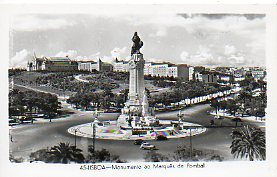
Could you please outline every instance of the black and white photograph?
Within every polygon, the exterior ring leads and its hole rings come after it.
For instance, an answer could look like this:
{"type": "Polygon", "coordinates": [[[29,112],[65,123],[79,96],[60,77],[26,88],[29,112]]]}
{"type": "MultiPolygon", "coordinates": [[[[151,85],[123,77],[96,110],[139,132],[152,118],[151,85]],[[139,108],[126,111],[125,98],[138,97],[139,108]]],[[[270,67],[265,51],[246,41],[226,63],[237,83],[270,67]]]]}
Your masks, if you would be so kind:
{"type": "MultiPolygon", "coordinates": [[[[96,168],[104,170],[140,170],[147,167],[135,164],[151,164],[151,169],[160,169],[180,168],[181,163],[188,169],[205,169],[208,164],[232,164],[265,163],[268,159],[268,120],[273,118],[269,114],[268,91],[269,72],[268,45],[268,15],[266,11],[259,10],[247,11],[189,11],[185,4],[183,9],[177,5],[115,5],[109,4],[85,7],[91,11],[54,12],[40,11],[14,13],[9,17],[8,34],[7,88],[7,117],[1,117],[8,130],[8,141],[5,145],[8,149],[8,165],[40,166],[55,165],[78,165],[78,171],[87,170],[97,163],[96,168]]],[[[63,6],[56,6],[55,11],[63,6]]]]}

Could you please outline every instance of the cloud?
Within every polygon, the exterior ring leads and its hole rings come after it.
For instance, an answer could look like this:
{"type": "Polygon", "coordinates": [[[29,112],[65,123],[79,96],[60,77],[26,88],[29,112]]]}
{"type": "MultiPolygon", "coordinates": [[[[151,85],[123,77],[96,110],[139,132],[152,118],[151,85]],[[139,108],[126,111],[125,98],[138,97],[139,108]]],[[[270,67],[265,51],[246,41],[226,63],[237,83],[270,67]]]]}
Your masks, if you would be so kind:
{"type": "Polygon", "coordinates": [[[96,60],[100,58],[100,52],[99,52],[92,54],[88,56],[79,56],[75,57],[75,60],[79,61],[92,60],[96,61],[96,60]]]}
{"type": "Polygon", "coordinates": [[[243,65],[247,62],[246,61],[244,56],[239,56],[233,55],[226,60],[228,60],[228,64],[238,65],[237,66],[243,65]]]}
{"type": "Polygon", "coordinates": [[[204,66],[212,67],[219,66],[244,66],[248,64],[252,64],[250,60],[248,61],[242,53],[238,52],[236,52],[236,50],[233,46],[229,45],[224,46],[225,51],[223,55],[221,55],[215,52],[209,48],[205,46],[200,45],[198,49],[195,54],[190,54],[186,51],[182,51],[180,55],[181,61],[187,64],[195,66],[199,65],[204,66]]]}
{"type": "Polygon", "coordinates": [[[180,55],[181,60],[185,62],[187,62],[189,59],[189,53],[186,51],[182,51],[180,55]]]}
{"type": "MultiPolygon", "coordinates": [[[[135,21],[128,22],[134,25],[143,25],[141,24],[151,25],[159,28],[164,27],[156,32],[163,35],[167,28],[174,27],[180,27],[186,30],[189,34],[198,35],[199,31],[205,34],[205,35],[209,35],[216,36],[216,34],[219,34],[231,32],[236,34],[242,36],[252,39],[260,36],[260,34],[263,34],[265,29],[265,21],[263,15],[258,18],[253,18],[250,20],[246,14],[246,16],[237,14],[238,15],[228,15],[226,14],[220,18],[211,19],[206,16],[213,16],[216,14],[206,14],[205,16],[199,15],[186,15],[186,18],[179,15],[173,14],[160,14],[158,15],[147,16],[145,15],[137,16],[135,21]]],[[[132,19],[131,17],[127,19],[132,19]]]]}
{"type": "MultiPolygon", "coordinates": [[[[162,13],[142,13],[138,14],[130,13],[100,13],[95,15],[89,14],[77,15],[39,15],[33,14],[20,16],[16,16],[12,24],[12,29],[22,31],[13,33],[13,47],[12,51],[20,51],[24,49],[31,51],[38,51],[47,56],[53,56],[53,51],[62,51],[57,53],[61,56],[69,55],[74,57],[78,60],[94,59],[99,57],[108,62],[112,62],[116,57],[122,59],[130,55],[129,51],[130,47],[121,47],[124,46],[131,46],[131,36],[134,31],[138,31],[146,45],[144,46],[143,51],[147,60],[159,61],[157,59],[176,63],[183,62],[194,65],[243,65],[243,61],[247,64],[252,64],[265,63],[265,20],[264,15],[224,14],[190,14],[180,15],[168,12],[162,13]],[[98,53],[91,54],[93,50],[98,53]],[[130,33],[129,37],[125,36],[130,33]]],[[[17,55],[13,52],[10,56],[17,55]]]]}
{"type": "MultiPolygon", "coordinates": [[[[154,58],[147,58],[147,62],[157,62],[158,63],[165,62],[165,60],[154,58]]],[[[166,62],[168,62],[167,60],[166,62]]]]}
{"type": "Polygon", "coordinates": [[[77,57],[77,53],[79,53],[75,50],[69,50],[65,52],[63,51],[61,51],[56,54],[55,53],[55,57],[64,57],[68,56],[69,58],[73,58],[77,57]]]}
{"type": "MultiPolygon", "coordinates": [[[[126,54],[127,50],[127,47],[121,47],[123,48],[116,47],[110,52],[111,54],[111,56],[106,56],[106,55],[101,58],[101,60],[104,62],[111,63],[116,59],[114,58],[122,59],[122,55],[126,54]]],[[[125,60],[129,60],[130,59],[130,55],[127,55],[127,57],[125,57],[125,60]]]]}
{"type": "Polygon", "coordinates": [[[100,58],[100,52],[97,52],[92,54],[88,56],[83,56],[78,54],[78,51],[74,50],[67,50],[69,51],[64,52],[66,51],[61,51],[55,54],[54,56],[57,57],[64,57],[68,56],[71,59],[79,61],[91,60],[95,61],[100,58]]]}
{"type": "Polygon", "coordinates": [[[261,18],[265,17],[265,14],[222,14],[219,13],[215,14],[190,14],[190,16],[187,14],[177,14],[185,18],[191,17],[194,16],[201,16],[205,17],[209,19],[220,19],[231,16],[236,16],[240,17],[242,16],[250,20],[256,19],[257,18],[261,18]]]}
{"type": "Polygon", "coordinates": [[[113,62],[113,58],[110,56],[104,56],[100,59],[104,62],[111,63],[113,62]]]}
{"type": "Polygon", "coordinates": [[[73,26],[74,24],[74,22],[67,20],[69,19],[61,18],[40,18],[40,16],[30,15],[21,15],[19,16],[15,16],[12,21],[11,27],[13,30],[20,31],[37,31],[41,30],[45,31],[47,30],[64,28],[69,26],[73,26]]]}
{"type": "Polygon", "coordinates": [[[164,28],[160,28],[154,33],[149,34],[150,37],[164,37],[168,35],[168,33],[166,29],[164,28]]]}
{"type": "Polygon", "coordinates": [[[233,54],[237,51],[236,50],[235,46],[231,45],[225,45],[224,50],[224,54],[228,56],[233,54]]]}
{"type": "Polygon", "coordinates": [[[10,61],[10,67],[14,68],[17,67],[24,67],[24,69],[27,65],[27,62],[29,58],[30,54],[26,49],[24,49],[18,52],[16,52],[16,55],[11,58],[10,61]]]}
{"type": "Polygon", "coordinates": [[[111,52],[111,58],[115,59],[116,58],[120,58],[122,54],[125,54],[126,52],[127,47],[119,48],[118,47],[114,48],[111,52]]]}

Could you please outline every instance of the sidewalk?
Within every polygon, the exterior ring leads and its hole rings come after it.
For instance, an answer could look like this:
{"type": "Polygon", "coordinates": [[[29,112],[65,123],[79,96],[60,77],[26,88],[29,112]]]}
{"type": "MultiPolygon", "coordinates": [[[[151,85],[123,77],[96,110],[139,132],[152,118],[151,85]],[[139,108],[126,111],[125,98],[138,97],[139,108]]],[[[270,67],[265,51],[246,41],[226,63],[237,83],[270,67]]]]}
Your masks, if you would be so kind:
{"type": "Polygon", "coordinates": [[[237,117],[230,114],[222,110],[219,110],[217,114],[216,113],[216,111],[211,111],[210,114],[215,116],[217,115],[222,117],[229,118],[239,118],[243,120],[252,121],[250,122],[265,123],[266,121],[266,115],[264,118],[263,116],[261,121],[261,118],[258,117],[257,118],[254,116],[248,116],[240,117],[242,116],[237,117]]]}

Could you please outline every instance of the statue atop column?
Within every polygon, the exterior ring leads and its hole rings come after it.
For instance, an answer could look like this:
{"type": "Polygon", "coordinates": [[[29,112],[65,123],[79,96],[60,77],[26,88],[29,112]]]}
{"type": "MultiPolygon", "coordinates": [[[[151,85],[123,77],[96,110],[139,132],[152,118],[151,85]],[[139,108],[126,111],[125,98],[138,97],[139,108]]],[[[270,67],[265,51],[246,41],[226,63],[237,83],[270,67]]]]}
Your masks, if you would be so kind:
{"type": "Polygon", "coordinates": [[[136,54],[140,54],[140,49],[143,45],[143,42],[142,42],[137,34],[137,32],[135,32],[133,38],[132,36],[133,45],[131,51],[131,55],[136,54]]]}
{"type": "Polygon", "coordinates": [[[125,104],[124,108],[122,110],[122,114],[118,117],[117,124],[118,127],[136,128],[140,128],[143,126],[149,126],[156,122],[156,118],[149,113],[149,106],[147,98],[145,91],[144,74],[144,67],[145,61],[141,52],[140,54],[140,48],[144,45],[136,31],[132,38],[133,44],[131,50],[131,57],[128,64],[129,72],[129,90],[128,99],[125,104]]]}

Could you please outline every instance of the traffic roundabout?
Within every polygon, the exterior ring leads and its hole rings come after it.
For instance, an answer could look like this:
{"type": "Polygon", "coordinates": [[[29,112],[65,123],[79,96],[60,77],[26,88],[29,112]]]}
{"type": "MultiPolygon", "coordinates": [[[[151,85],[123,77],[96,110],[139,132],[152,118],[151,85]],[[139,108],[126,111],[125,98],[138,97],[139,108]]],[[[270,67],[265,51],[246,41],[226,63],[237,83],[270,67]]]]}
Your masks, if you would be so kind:
{"type": "Polygon", "coordinates": [[[139,128],[125,128],[117,126],[117,121],[96,121],[89,123],[74,126],[68,129],[68,132],[73,135],[81,137],[101,139],[122,140],[135,140],[139,139],[146,140],[156,140],[159,135],[159,137],[174,138],[183,138],[197,135],[203,133],[208,129],[198,124],[188,122],[165,120],[159,120],[159,126],[151,126],[139,128]],[[96,132],[94,137],[93,132],[96,132]]]}

